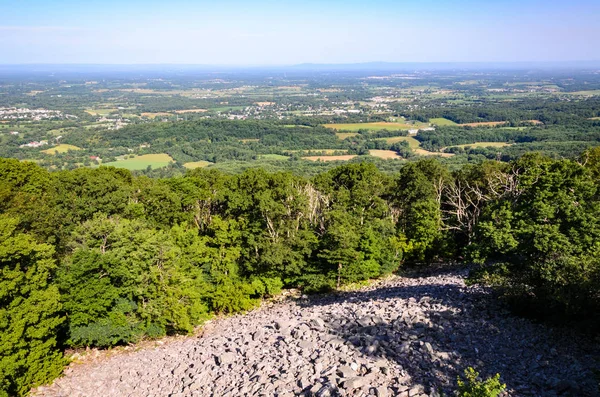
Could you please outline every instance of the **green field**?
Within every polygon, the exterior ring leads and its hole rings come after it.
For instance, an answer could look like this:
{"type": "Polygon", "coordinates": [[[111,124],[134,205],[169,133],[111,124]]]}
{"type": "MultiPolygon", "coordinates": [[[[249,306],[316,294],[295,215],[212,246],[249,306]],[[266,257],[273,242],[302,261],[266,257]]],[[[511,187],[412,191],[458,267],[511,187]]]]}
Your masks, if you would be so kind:
{"type": "Polygon", "coordinates": [[[209,111],[226,111],[241,110],[245,108],[247,106],[224,106],[220,107],[208,108],[209,111]]]}
{"type": "Polygon", "coordinates": [[[80,150],[82,149],[78,147],[73,145],[65,144],[61,144],[59,145],[58,145],[42,151],[42,152],[47,154],[54,155],[56,152],[61,153],[65,153],[70,150],[80,150]]]}
{"type": "Polygon", "coordinates": [[[125,168],[131,170],[143,170],[150,166],[154,169],[164,167],[175,161],[167,154],[161,153],[163,154],[150,154],[138,156],[117,161],[103,164],[107,166],[113,166],[119,168],[125,168]]]}
{"type": "Polygon", "coordinates": [[[402,136],[398,137],[383,138],[387,143],[392,144],[398,142],[404,141],[408,142],[410,148],[412,149],[416,149],[420,147],[420,142],[413,137],[409,136],[402,136]]]}
{"type": "Polygon", "coordinates": [[[576,95],[587,96],[596,95],[600,95],[600,90],[589,90],[585,91],[569,92],[565,93],[567,94],[576,95]]]}
{"type": "Polygon", "coordinates": [[[110,109],[86,109],[85,111],[91,115],[96,116],[106,116],[113,112],[117,112],[118,109],[112,108],[110,109]]]}
{"type": "Polygon", "coordinates": [[[431,118],[433,119],[429,119],[429,123],[434,124],[440,126],[445,126],[456,125],[458,124],[453,121],[445,118],[431,118]]]}
{"type": "Polygon", "coordinates": [[[358,131],[362,129],[373,131],[378,131],[386,129],[389,130],[403,130],[414,129],[422,127],[428,124],[420,123],[410,124],[404,123],[382,122],[371,122],[373,123],[368,123],[326,124],[323,125],[324,127],[334,129],[338,131],[358,131]]]}
{"type": "Polygon", "coordinates": [[[259,155],[258,157],[259,159],[270,160],[288,160],[289,158],[288,156],[276,154],[265,154],[263,155],[259,155]]]}
{"type": "Polygon", "coordinates": [[[206,167],[207,166],[213,164],[213,163],[206,161],[198,161],[196,162],[191,162],[185,163],[182,165],[186,168],[190,169],[206,167]]]}

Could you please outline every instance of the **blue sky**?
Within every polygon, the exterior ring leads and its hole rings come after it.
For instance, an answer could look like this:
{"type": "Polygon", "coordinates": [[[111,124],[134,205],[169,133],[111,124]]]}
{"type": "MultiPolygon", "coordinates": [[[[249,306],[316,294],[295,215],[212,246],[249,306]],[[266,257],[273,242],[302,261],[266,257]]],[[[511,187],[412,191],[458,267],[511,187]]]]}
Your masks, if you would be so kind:
{"type": "Polygon", "coordinates": [[[227,0],[215,2],[175,0],[171,1],[106,0],[102,1],[0,0],[0,64],[30,63],[173,63],[231,65],[281,65],[303,63],[347,63],[376,61],[397,62],[483,62],[600,60],[600,0],[503,0],[432,0],[410,1],[371,0],[243,1],[227,0]]]}

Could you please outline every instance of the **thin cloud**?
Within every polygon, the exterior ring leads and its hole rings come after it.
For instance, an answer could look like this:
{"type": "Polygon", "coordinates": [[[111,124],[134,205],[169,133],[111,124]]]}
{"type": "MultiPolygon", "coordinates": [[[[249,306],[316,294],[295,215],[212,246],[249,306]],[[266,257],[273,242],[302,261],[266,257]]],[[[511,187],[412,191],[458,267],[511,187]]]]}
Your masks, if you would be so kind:
{"type": "Polygon", "coordinates": [[[84,29],[79,27],[61,26],[0,26],[0,31],[29,32],[51,32],[56,31],[54,32],[71,31],[79,31],[84,29]]]}

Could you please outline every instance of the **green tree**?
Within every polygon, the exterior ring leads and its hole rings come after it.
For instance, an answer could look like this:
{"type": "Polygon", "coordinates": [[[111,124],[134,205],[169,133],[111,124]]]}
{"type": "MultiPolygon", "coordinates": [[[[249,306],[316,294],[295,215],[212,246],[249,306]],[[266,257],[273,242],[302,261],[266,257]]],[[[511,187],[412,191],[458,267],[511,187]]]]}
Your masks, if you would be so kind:
{"type": "Polygon", "coordinates": [[[205,297],[207,287],[201,268],[194,266],[182,252],[169,234],[152,228],[140,221],[134,221],[98,214],[91,220],[84,223],[76,229],[72,245],[73,253],[65,262],[60,273],[60,283],[64,299],[64,305],[69,315],[70,343],[74,345],[95,345],[106,346],[134,341],[144,335],[157,336],[173,333],[190,332],[207,314],[207,305],[205,297]]]}
{"type": "Polygon", "coordinates": [[[477,229],[477,240],[471,250],[471,258],[481,263],[491,261],[504,263],[496,272],[488,271],[488,279],[493,272],[496,280],[504,280],[504,284],[522,296],[534,297],[545,311],[575,314],[584,312],[595,313],[600,283],[600,205],[597,194],[597,187],[590,175],[590,171],[578,163],[567,160],[556,161],[537,155],[526,155],[514,163],[516,185],[510,194],[490,204],[484,213],[477,229]]]}
{"type": "Polygon", "coordinates": [[[36,243],[31,236],[17,232],[18,220],[0,215],[0,380],[0,395],[26,395],[31,388],[53,379],[61,373],[65,361],[58,347],[57,334],[64,318],[61,314],[60,298],[58,288],[50,282],[56,267],[53,259],[54,251],[50,245],[36,243]]]}

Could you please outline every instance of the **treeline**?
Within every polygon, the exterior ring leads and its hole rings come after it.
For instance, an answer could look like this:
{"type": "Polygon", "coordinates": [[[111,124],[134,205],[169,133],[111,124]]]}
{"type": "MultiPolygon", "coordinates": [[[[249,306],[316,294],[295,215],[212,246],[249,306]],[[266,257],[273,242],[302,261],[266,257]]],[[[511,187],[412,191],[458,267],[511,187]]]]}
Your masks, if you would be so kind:
{"type": "MultiPolygon", "coordinates": [[[[439,127],[434,131],[422,131],[415,138],[421,142],[422,147],[428,150],[435,151],[451,146],[482,142],[530,143],[535,142],[540,144],[562,142],[587,142],[591,145],[597,144],[600,140],[600,127],[591,124],[584,126],[541,126],[519,129],[502,128],[502,126],[490,128],[455,127],[451,126],[439,127]]],[[[547,149],[548,153],[552,151],[551,145],[547,149]]]]}
{"type": "Polygon", "coordinates": [[[554,99],[544,98],[528,98],[503,102],[496,99],[483,99],[479,102],[462,106],[458,105],[453,107],[431,104],[417,110],[411,110],[401,106],[396,107],[398,114],[407,118],[424,122],[428,122],[430,118],[443,117],[460,124],[467,123],[482,122],[506,121],[515,125],[528,120],[537,120],[549,125],[585,123],[588,118],[597,117],[599,113],[600,103],[600,98],[596,97],[581,99],[564,100],[558,97],[554,99]]]}
{"type": "Polygon", "coordinates": [[[370,162],[353,163],[331,169],[308,179],[288,173],[272,173],[253,168],[235,176],[201,168],[166,180],[133,175],[127,170],[103,167],[50,173],[34,164],[5,159],[0,160],[0,375],[2,391],[9,395],[25,395],[31,387],[48,381],[60,374],[64,361],[61,351],[68,346],[111,346],[169,334],[188,333],[214,313],[230,313],[253,308],[263,297],[277,294],[281,288],[298,287],[307,292],[327,292],[344,284],[379,277],[397,270],[403,264],[423,265],[466,258],[482,265],[476,276],[503,289],[506,294],[571,319],[593,319],[598,313],[600,286],[600,148],[585,153],[579,161],[551,159],[531,153],[511,163],[488,161],[452,172],[432,158],[408,163],[398,173],[385,174],[370,162]]]}

